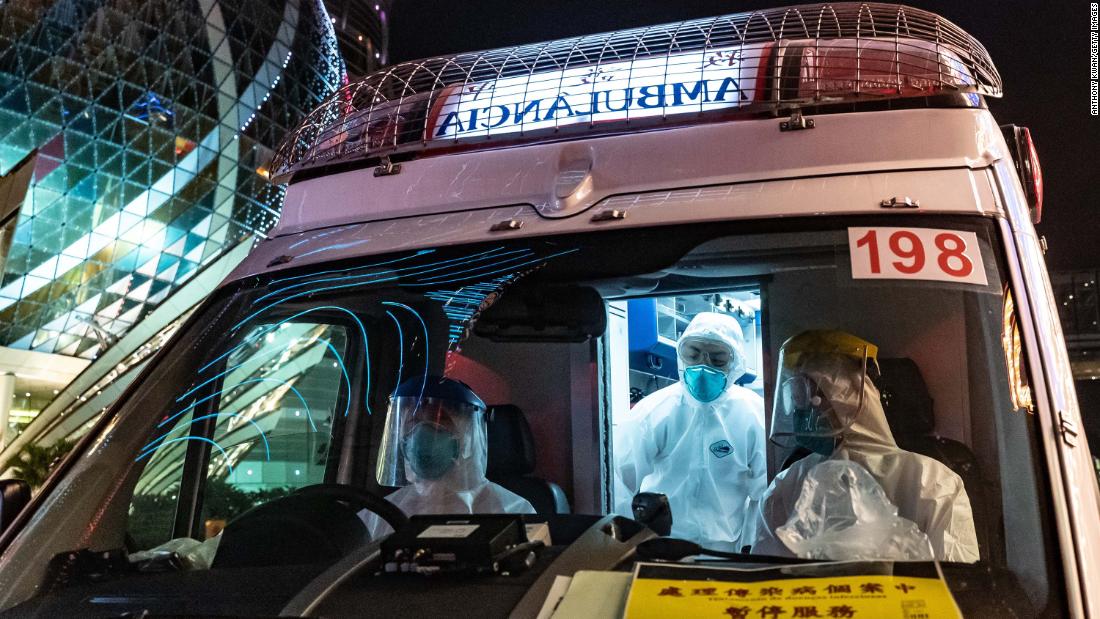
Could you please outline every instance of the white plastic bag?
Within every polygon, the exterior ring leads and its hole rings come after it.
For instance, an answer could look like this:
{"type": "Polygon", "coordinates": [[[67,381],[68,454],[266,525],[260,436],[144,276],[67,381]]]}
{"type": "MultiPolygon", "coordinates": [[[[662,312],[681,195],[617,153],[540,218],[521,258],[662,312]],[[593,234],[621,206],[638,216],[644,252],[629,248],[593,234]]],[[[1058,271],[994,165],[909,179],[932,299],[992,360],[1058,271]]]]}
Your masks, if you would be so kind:
{"type": "Polygon", "coordinates": [[[202,542],[189,538],[176,538],[148,550],[136,552],[129,555],[129,561],[134,563],[163,557],[175,553],[180,559],[185,569],[190,570],[205,570],[210,568],[220,542],[221,533],[202,542]]]}
{"type": "Polygon", "coordinates": [[[934,559],[930,540],[915,523],[898,515],[898,510],[869,472],[857,463],[847,460],[826,460],[811,469],[806,476],[793,513],[786,523],[775,530],[776,535],[797,557],[821,560],[896,560],[929,561],[934,559]]]}

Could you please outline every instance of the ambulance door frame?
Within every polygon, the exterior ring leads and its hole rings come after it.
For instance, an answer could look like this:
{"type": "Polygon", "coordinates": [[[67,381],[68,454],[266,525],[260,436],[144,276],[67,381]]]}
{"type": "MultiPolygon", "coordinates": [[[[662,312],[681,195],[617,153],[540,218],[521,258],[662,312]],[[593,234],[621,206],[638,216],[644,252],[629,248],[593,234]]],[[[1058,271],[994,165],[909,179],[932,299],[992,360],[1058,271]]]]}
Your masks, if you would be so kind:
{"type": "MultiPolygon", "coordinates": [[[[764,423],[766,436],[770,422],[769,384],[774,382],[774,374],[770,369],[769,351],[766,344],[769,332],[767,285],[771,280],[771,274],[764,274],[737,278],[738,284],[681,291],[667,291],[662,294],[642,294],[605,301],[609,311],[607,331],[599,340],[596,356],[598,360],[598,410],[600,435],[599,440],[599,452],[602,471],[601,511],[591,513],[609,513],[614,507],[614,458],[612,441],[613,431],[612,418],[613,400],[624,397],[629,398],[629,390],[622,392],[615,390],[612,371],[618,364],[611,361],[613,347],[609,341],[614,319],[622,320],[628,327],[629,315],[626,302],[635,299],[655,299],[682,296],[695,296],[745,290],[756,290],[760,296],[760,335],[757,344],[760,348],[761,371],[765,398],[764,423]],[[621,304],[621,308],[615,308],[622,316],[610,316],[611,304],[621,304]]],[[[577,472],[585,467],[585,458],[578,459],[578,448],[590,443],[578,442],[576,415],[578,411],[574,404],[573,434],[575,489],[575,511],[581,513],[581,491],[586,490],[577,483],[577,472]]],[[[623,360],[629,378],[629,338],[623,360]]],[[[574,402],[576,402],[576,381],[573,380],[574,402]]]]}
{"type": "Polygon", "coordinates": [[[601,336],[580,344],[571,345],[569,351],[569,403],[571,431],[573,478],[573,512],[583,514],[606,514],[611,506],[608,497],[611,478],[609,462],[611,433],[609,411],[605,381],[601,378],[607,365],[606,357],[608,353],[605,338],[601,336]]]}
{"type": "MultiPolygon", "coordinates": [[[[1017,187],[1005,182],[1005,173],[996,169],[1000,165],[1013,165],[1003,160],[989,169],[989,180],[994,188],[993,195],[1003,216],[997,218],[1008,271],[1007,276],[1012,288],[1017,315],[1027,317],[1018,321],[1027,358],[1028,376],[1040,431],[1039,442],[1042,447],[1050,493],[1055,537],[1058,541],[1059,561],[1065,583],[1066,602],[1072,616],[1085,616],[1085,593],[1078,565],[1079,554],[1067,498],[1059,436],[1054,424],[1054,404],[1048,381],[1049,359],[1043,355],[1049,350],[1047,344],[1040,339],[1036,313],[1032,309],[1032,303],[1044,302],[1034,299],[1031,279],[1042,275],[1032,273],[1023,261],[1013,220],[1015,210],[1010,205],[1017,200],[1017,195],[1009,195],[1017,187]]],[[[1013,170],[1011,178],[1016,178],[1013,170]]]]}

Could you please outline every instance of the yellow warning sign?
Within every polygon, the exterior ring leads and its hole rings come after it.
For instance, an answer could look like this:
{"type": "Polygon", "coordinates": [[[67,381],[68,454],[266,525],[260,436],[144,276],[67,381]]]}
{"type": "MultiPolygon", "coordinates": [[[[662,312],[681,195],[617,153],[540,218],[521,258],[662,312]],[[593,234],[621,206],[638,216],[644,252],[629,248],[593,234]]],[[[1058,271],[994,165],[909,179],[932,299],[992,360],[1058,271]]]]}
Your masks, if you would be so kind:
{"type": "Polygon", "coordinates": [[[859,564],[847,564],[788,566],[763,570],[741,570],[655,564],[640,564],[636,570],[626,606],[625,619],[684,617],[707,617],[715,619],[877,618],[930,619],[962,617],[946,585],[933,564],[868,564],[861,570],[859,564]],[[921,574],[922,570],[916,565],[932,565],[929,573],[921,574]],[[904,574],[887,574],[897,565],[904,574]],[[833,570],[837,575],[826,575],[833,570]]]}

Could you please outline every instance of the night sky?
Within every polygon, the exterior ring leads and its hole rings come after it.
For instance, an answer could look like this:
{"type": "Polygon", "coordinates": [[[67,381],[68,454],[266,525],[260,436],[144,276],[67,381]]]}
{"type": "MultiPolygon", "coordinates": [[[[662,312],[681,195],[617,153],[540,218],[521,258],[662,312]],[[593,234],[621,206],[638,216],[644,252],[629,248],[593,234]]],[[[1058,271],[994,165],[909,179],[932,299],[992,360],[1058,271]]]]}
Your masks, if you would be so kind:
{"type": "MultiPolygon", "coordinates": [[[[1089,1],[1065,0],[1047,3],[980,0],[925,0],[908,4],[941,14],[971,33],[986,46],[1004,81],[1005,97],[990,100],[990,108],[1000,125],[1010,123],[1031,127],[1046,182],[1044,217],[1037,230],[1049,241],[1048,261],[1051,269],[1100,268],[1100,197],[1100,161],[1100,118],[1089,115],[1089,1]]],[[[462,51],[469,51],[771,7],[791,3],[687,0],[667,2],[608,0],[564,0],[537,2],[494,0],[395,0],[391,23],[391,62],[462,51]]]]}

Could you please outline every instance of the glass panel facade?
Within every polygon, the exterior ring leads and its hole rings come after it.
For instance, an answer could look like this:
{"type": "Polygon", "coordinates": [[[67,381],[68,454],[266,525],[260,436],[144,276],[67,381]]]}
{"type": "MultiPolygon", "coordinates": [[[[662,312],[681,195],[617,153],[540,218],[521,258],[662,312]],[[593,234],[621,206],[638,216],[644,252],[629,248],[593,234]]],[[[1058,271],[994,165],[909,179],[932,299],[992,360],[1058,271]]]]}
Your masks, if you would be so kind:
{"type": "Polygon", "coordinates": [[[272,146],[345,78],[330,20],[321,2],[306,0],[251,2],[247,0],[17,0],[0,4],[0,175],[7,176],[30,164],[34,171],[14,225],[0,276],[0,345],[91,358],[114,342],[190,277],[243,239],[272,227],[282,203],[283,189],[266,181],[272,146]]]}

